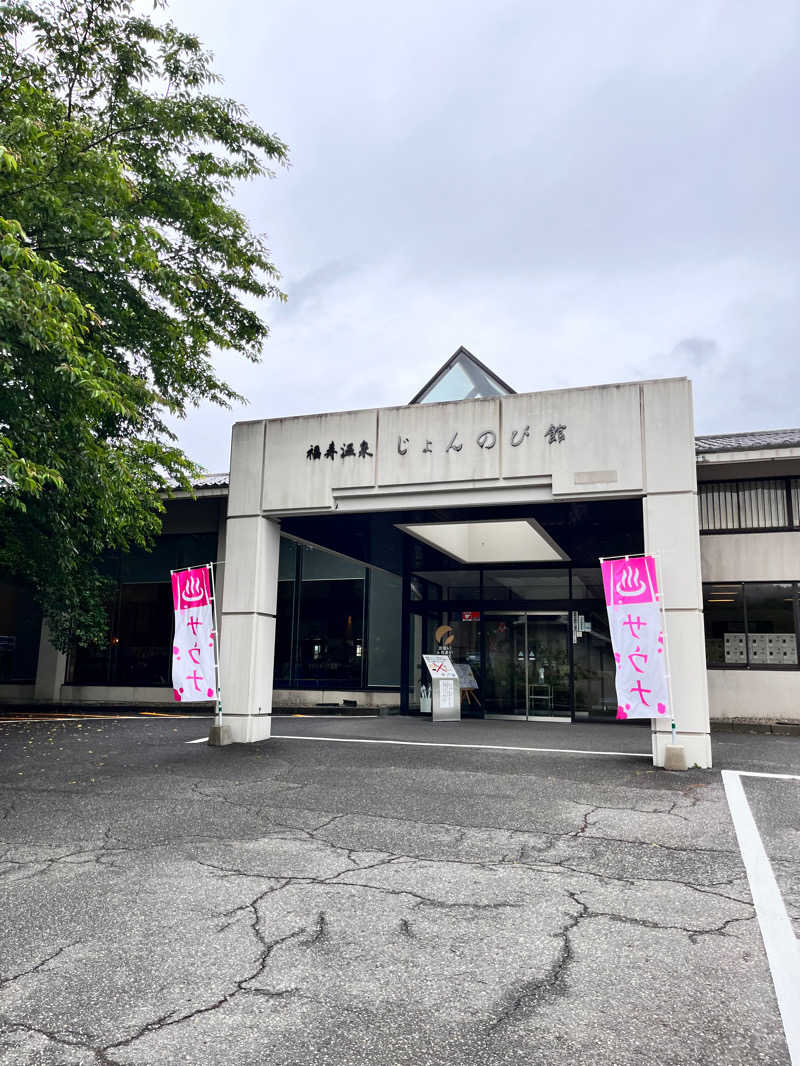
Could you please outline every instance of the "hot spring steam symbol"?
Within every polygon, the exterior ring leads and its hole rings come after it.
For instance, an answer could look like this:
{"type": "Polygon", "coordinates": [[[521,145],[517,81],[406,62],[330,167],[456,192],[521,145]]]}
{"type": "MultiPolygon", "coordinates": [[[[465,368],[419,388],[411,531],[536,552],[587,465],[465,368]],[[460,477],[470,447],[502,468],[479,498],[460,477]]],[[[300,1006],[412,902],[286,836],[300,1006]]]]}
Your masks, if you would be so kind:
{"type": "Polygon", "coordinates": [[[631,597],[638,596],[645,592],[647,588],[646,584],[642,579],[639,569],[629,564],[622,571],[622,573],[616,585],[616,591],[620,597],[631,597]]]}
{"type": "Polygon", "coordinates": [[[189,606],[198,605],[202,604],[206,596],[206,591],[204,585],[199,576],[195,573],[189,573],[182,586],[181,591],[181,598],[184,605],[189,606]]]}

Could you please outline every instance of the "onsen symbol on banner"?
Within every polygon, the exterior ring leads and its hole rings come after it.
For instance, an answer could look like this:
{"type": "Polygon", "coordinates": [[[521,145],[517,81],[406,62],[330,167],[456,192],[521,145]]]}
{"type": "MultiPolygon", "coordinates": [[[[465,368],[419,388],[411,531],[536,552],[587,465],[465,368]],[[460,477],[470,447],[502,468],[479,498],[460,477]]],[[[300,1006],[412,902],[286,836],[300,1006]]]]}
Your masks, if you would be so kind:
{"type": "Polygon", "coordinates": [[[209,603],[206,584],[202,571],[190,570],[178,575],[180,601],[178,605],[180,609],[205,606],[209,603]]]}
{"type": "Polygon", "coordinates": [[[642,579],[641,573],[636,566],[629,564],[623,569],[622,574],[615,587],[618,595],[627,598],[641,596],[647,589],[647,584],[642,579]]]}

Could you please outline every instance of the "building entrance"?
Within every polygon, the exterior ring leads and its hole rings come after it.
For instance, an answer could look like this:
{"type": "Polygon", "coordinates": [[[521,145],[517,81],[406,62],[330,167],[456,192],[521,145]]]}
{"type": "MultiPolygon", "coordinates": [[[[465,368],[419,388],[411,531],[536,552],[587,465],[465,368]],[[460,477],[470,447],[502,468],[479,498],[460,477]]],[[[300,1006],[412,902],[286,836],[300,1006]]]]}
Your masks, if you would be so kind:
{"type": "Polygon", "coordinates": [[[421,689],[430,685],[422,654],[447,653],[455,663],[469,666],[476,688],[462,699],[462,715],[527,721],[548,720],[597,721],[614,720],[616,715],[615,668],[605,605],[595,600],[583,599],[571,606],[527,604],[515,610],[489,605],[485,600],[457,606],[411,604],[408,619],[408,695],[404,710],[421,710],[421,689]]]}
{"type": "Polygon", "coordinates": [[[486,615],[484,623],[485,655],[485,670],[482,689],[484,712],[489,717],[517,719],[570,718],[572,709],[570,674],[570,637],[569,612],[500,612],[486,615]]]}

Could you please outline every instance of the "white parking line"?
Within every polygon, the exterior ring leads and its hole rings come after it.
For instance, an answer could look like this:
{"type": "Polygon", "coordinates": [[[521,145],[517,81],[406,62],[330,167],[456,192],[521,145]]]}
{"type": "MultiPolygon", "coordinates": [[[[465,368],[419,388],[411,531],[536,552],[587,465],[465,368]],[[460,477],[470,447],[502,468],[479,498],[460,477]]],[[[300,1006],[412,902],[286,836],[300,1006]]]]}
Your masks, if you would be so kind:
{"type": "MultiPolygon", "coordinates": [[[[384,739],[350,738],[273,734],[270,739],[325,742],[428,747],[544,753],[602,756],[616,756],[636,758],[652,758],[651,753],[638,753],[607,751],[594,751],[578,749],[548,748],[470,744],[439,742],[426,742],[384,739]]],[[[185,742],[191,744],[205,742],[208,738],[203,737],[185,742]]]]}
{"type": "Polygon", "coordinates": [[[755,777],[784,780],[795,780],[800,781],[800,775],[774,773],[750,771],[724,771],[722,772],[735,773],[739,776],[755,777]]]}
{"type": "MultiPolygon", "coordinates": [[[[741,775],[738,771],[722,770],[722,779],[750,888],[769,965],[786,1038],[790,1059],[794,1066],[800,1066],[800,949],[741,781],[741,775]]],[[[800,779],[794,775],[776,775],[747,772],[747,776],[784,778],[792,780],[800,779]]]]}
{"type": "Polygon", "coordinates": [[[444,748],[529,752],[602,756],[617,756],[637,758],[652,758],[651,752],[639,753],[608,751],[592,751],[577,749],[549,748],[476,744],[465,744],[442,742],[428,742],[397,740],[290,735],[272,733],[272,739],[367,744],[407,746],[418,746],[444,748]]]}

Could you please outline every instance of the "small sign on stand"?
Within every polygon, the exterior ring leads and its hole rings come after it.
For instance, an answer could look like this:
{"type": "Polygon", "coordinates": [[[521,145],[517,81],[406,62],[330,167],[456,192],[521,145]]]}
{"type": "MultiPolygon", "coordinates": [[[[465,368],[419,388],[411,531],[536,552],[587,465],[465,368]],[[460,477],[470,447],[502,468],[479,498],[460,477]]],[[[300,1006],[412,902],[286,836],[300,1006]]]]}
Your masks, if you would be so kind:
{"type": "Polygon", "coordinates": [[[433,721],[448,721],[461,720],[461,701],[458,675],[450,658],[445,655],[423,655],[423,659],[431,677],[432,685],[432,693],[431,708],[433,721]]]}
{"type": "Polygon", "coordinates": [[[454,667],[457,672],[462,699],[465,704],[470,705],[474,703],[477,707],[481,706],[480,701],[476,693],[479,687],[472,670],[471,666],[467,663],[453,663],[454,667]]]}

